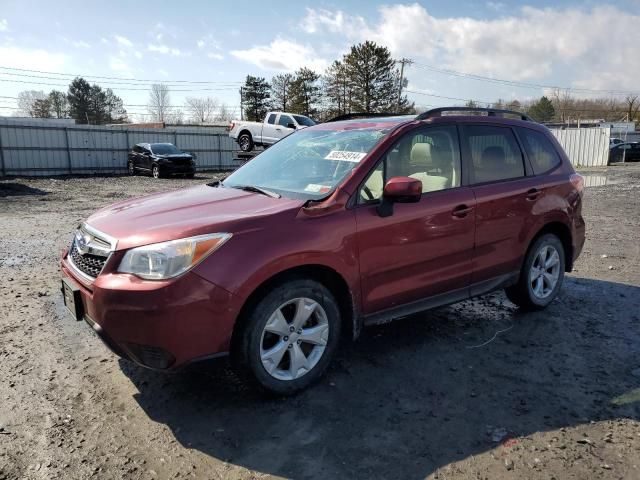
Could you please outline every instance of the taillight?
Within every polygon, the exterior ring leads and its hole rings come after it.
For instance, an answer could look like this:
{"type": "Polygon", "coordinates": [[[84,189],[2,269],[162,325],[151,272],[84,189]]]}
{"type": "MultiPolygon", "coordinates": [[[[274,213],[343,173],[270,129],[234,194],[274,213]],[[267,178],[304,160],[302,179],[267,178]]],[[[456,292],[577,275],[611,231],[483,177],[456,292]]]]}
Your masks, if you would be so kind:
{"type": "Polygon", "coordinates": [[[230,131],[231,129],[232,131],[235,126],[235,122],[231,122],[229,127],[230,131]]]}
{"type": "Polygon", "coordinates": [[[581,194],[584,188],[584,178],[581,174],[574,173],[570,176],[570,180],[575,189],[581,194]]]}

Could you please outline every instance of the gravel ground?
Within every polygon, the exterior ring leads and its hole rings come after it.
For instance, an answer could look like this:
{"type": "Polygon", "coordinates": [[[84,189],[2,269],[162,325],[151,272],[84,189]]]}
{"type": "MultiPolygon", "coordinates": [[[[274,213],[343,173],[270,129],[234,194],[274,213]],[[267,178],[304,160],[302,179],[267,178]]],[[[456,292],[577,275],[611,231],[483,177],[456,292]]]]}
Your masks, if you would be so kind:
{"type": "Polygon", "coordinates": [[[568,275],[561,295],[545,312],[521,313],[499,293],[366,330],[358,343],[345,345],[325,378],[317,386],[290,399],[265,398],[238,382],[223,362],[195,367],[174,375],[154,373],[115,358],[84,323],[72,321],[65,313],[59,294],[58,256],[76,225],[98,207],[129,197],[206,182],[211,175],[190,180],[137,178],[4,179],[0,185],[0,479],[169,478],[248,479],[275,477],[310,478],[449,478],[640,479],[640,164],[587,172],[589,182],[608,184],[587,188],[584,208],[588,227],[587,243],[573,273],[568,275]]]}

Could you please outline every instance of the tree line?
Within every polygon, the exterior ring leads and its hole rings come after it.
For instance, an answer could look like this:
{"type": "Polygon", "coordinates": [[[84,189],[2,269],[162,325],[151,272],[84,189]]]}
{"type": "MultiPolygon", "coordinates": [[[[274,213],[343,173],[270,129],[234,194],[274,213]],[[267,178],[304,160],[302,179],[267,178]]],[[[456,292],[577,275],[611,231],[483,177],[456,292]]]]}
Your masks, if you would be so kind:
{"type": "Polygon", "coordinates": [[[92,85],[83,78],[77,77],[70,84],[66,93],[58,90],[51,90],[47,95],[42,91],[33,90],[20,92],[18,96],[18,108],[22,113],[32,117],[45,118],[74,118],[78,124],[88,124],[123,123],[127,121],[127,113],[123,105],[123,101],[110,88],[104,89],[96,84],[92,85]]]}
{"type": "MultiPolygon", "coordinates": [[[[593,98],[589,99],[573,97],[569,89],[555,89],[547,96],[543,96],[536,100],[526,100],[520,101],[516,99],[508,101],[500,99],[487,106],[498,109],[507,109],[527,114],[538,122],[549,123],[555,122],[560,123],[572,122],[576,123],[582,120],[593,119],[600,119],[608,122],[623,121],[633,121],[640,122],[640,95],[628,95],[624,98],[593,98]]],[[[483,106],[478,102],[470,100],[464,106],[476,108],[483,106]]]]}
{"type": "Polygon", "coordinates": [[[305,115],[321,120],[348,113],[381,113],[385,112],[404,113],[415,113],[415,106],[401,92],[402,80],[397,66],[399,62],[393,59],[388,49],[373,42],[367,41],[353,46],[346,55],[335,61],[321,74],[305,67],[301,68],[294,73],[285,73],[274,76],[269,83],[265,78],[248,75],[240,91],[243,112],[246,119],[252,121],[261,121],[268,110],[278,110],[305,115]]]}

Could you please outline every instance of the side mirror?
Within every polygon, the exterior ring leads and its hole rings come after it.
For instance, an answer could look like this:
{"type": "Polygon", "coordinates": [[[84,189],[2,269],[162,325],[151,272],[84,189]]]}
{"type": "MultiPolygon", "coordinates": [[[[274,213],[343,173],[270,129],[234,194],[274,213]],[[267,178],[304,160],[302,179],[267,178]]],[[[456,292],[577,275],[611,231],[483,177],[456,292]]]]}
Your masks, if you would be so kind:
{"type": "Polygon", "coordinates": [[[389,179],[384,187],[382,200],[378,207],[378,214],[382,217],[386,217],[393,214],[393,203],[415,203],[420,201],[422,194],[422,181],[409,177],[394,177],[389,179]]]}
{"type": "Polygon", "coordinates": [[[297,128],[295,124],[293,123],[288,123],[286,128],[295,129],[297,128]]]}

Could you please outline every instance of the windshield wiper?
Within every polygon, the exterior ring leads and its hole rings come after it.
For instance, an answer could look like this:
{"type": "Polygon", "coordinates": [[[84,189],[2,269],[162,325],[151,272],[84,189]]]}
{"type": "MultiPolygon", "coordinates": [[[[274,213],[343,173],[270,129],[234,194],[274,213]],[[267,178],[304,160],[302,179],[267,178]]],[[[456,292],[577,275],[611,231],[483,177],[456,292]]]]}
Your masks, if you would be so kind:
{"type": "Polygon", "coordinates": [[[281,195],[266,189],[259,187],[251,185],[235,185],[231,187],[245,191],[263,194],[272,198],[281,198],[281,195]]]}

